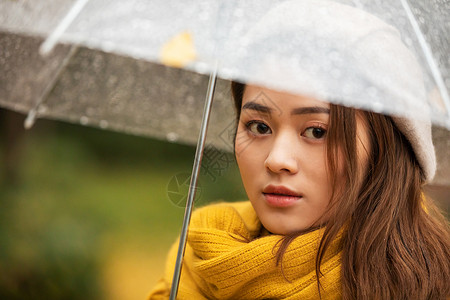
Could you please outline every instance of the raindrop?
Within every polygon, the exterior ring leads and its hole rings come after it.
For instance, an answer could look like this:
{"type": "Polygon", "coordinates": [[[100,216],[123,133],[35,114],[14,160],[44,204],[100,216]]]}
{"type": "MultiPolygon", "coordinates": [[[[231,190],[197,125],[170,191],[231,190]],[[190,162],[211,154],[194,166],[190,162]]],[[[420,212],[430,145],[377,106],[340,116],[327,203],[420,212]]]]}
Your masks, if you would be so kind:
{"type": "Polygon", "coordinates": [[[100,128],[103,129],[107,129],[108,127],[108,121],[104,120],[101,120],[99,124],[100,128]]]}
{"type": "Polygon", "coordinates": [[[166,136],[167,140],[171,142],[174,142],[178,140],[178,134],[177,134],[173,132],[169,132],[166,136]]]}
{"type": "Polygon", "coordinates": [[[89,118],[85,116],[82,116],[80,119],[80,124],[83,125],[87,125],[89,122],[89,118]]]}
{"type": "Polygon", "coordinates": [[[381,113],[383,109],[384,105],[380,102],[376,101],[377,102],[373,102],[371,106],[373,111],[379,113],[381,113]]]}
{"type": "Polygon", "coordinates": [[[42,103],[38,108],[38,114],[45,114],[47,112],[48,108],[46,105],[42,105],[42,103]]]}
{"type": "Polygon", "coordinates": [[[207,63],[201,62],[197,62],[196,64],[195,62],[195,67],[194,67],[197,72],[201,74],[208,74],[209,72],[209,67],[207,63]]]}
{"type": "Polygon", "coordinates": [[[102,42],[101,45],[102,50],[106,52],[111,52],[113,51],[115,47],[114,43],[113,43],[109,41],[104,41],[106,42],[102,42]]]}
{"type": "Polygon", "coordinates": [[[221,75],[224,79],[229,79],[233,78],[233,74],[232,70],[226,68],[222,69],[220,76],[221,75]]]}

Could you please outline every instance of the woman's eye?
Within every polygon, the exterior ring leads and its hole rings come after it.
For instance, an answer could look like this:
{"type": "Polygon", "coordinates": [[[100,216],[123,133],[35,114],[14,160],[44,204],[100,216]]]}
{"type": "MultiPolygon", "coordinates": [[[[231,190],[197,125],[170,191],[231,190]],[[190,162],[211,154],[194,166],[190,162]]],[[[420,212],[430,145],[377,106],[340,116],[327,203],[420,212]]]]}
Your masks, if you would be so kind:
{"type": "Polygon", "coordinates": [[[269,126],[262,122],[252,121],[251,121],[246,124],[247,129],[254,134],[259,135],[266,134],[270,134],[271,132],[271,130],[269,126]]]}
{"type": "Polygon", "coordinates": [[[310,127],[305,130],[303,135],[308,138],[315,139],[321,139],[325,137],[327,131],[325,129],[318,127],[310,127]]]}

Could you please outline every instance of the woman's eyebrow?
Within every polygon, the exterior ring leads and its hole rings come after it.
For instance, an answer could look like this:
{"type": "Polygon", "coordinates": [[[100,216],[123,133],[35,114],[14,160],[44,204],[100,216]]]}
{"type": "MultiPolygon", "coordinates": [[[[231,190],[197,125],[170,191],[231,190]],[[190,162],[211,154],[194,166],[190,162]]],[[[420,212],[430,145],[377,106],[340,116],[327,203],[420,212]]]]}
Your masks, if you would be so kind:
{"type": "Polygon", "coordinates": [[[304,114],[318,114],[323,113],[328,114],[330,113],[330,109],[325,107],[315,106],[311,107],[303,107],[297,108],[292,110],[291,115],[304,114]]]}
{"type": "Polygon", "coordinates": [[[264,113],[266,113],[270,114],[273,110],[273,109],[264,105],[262,105],[252,101],[250,101],[243,105],[242,109],[249,109],[264,113]]]}

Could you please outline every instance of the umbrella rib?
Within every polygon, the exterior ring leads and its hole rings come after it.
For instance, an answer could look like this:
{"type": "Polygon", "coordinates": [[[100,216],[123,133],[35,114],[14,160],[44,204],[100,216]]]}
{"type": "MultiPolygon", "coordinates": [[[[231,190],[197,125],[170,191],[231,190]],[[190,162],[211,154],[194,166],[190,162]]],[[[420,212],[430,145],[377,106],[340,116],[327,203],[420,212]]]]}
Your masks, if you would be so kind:
{"type": "MultiPolygon", "coordinates": [[[[433,57],[432,53],[416,20],[409,5],[407,0],[400,0],[410,22],[417,37],[422,50],[424,54],[426,60],[431,70],[434,79],[444,102],[445,107],[447,111],[447,116],[450,116],[450,99],[446,89],[445,85],[438,67],[433,57]]],[[[446,121],[448,126],[450,121],[446,121]]]]}
{"type": "Polygon", "coordinates": [[[170,299],[175,300],[178,292],[178,288],[182,267],[182,263],[186,245],[189,224],[192,212],[193,204],[197,189],[196,187],[204,148],[211,109],[217,77],[217,64],[210,76],[203,114],[201,127],[198,141],[195,156],[186,205],[185,214],[184,216],[177,255],[170,294],[170,299]]]}
{"type": "Polygon", "coordinates": [[[53,89],[55,85],[61,74],[71,60],[75,53],[77,52],[78,48],[77,46],[71,46],[71,47],[68,53],[61,63],[56,71],[37,100],[34,107],[29,111],[27,117],[24,122],[25,129],[30,129],[34,124],[36,120],[39,109],[44,100],[45,100],[53,89]]]}
{"type": "Polygon", "coordinates": [[[70,9],[66,15],[61,21],[55,29],[47,38],[41,46],[39,50],[40,54],[44,56],[50,53],[59,40],[62,35],[81,11],[86,4],[90,0],[78,0],[70,9]]]}

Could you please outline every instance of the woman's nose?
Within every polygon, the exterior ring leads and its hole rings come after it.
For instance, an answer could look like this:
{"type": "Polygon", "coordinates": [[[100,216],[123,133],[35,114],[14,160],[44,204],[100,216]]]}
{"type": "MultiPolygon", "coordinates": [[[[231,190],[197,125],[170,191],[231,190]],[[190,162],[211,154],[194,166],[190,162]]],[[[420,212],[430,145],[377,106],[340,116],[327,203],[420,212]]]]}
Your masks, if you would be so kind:
{"type": "Polygon", "coordinates": [[[265,167],[274,173],[281,173],[285,172],[294,174],[298,172],[298,162],[296,158],[296,154],[294,148],[295,138],[287,134],[283,134],[275,137],[270,151],[265,161],[265,167]]]}

